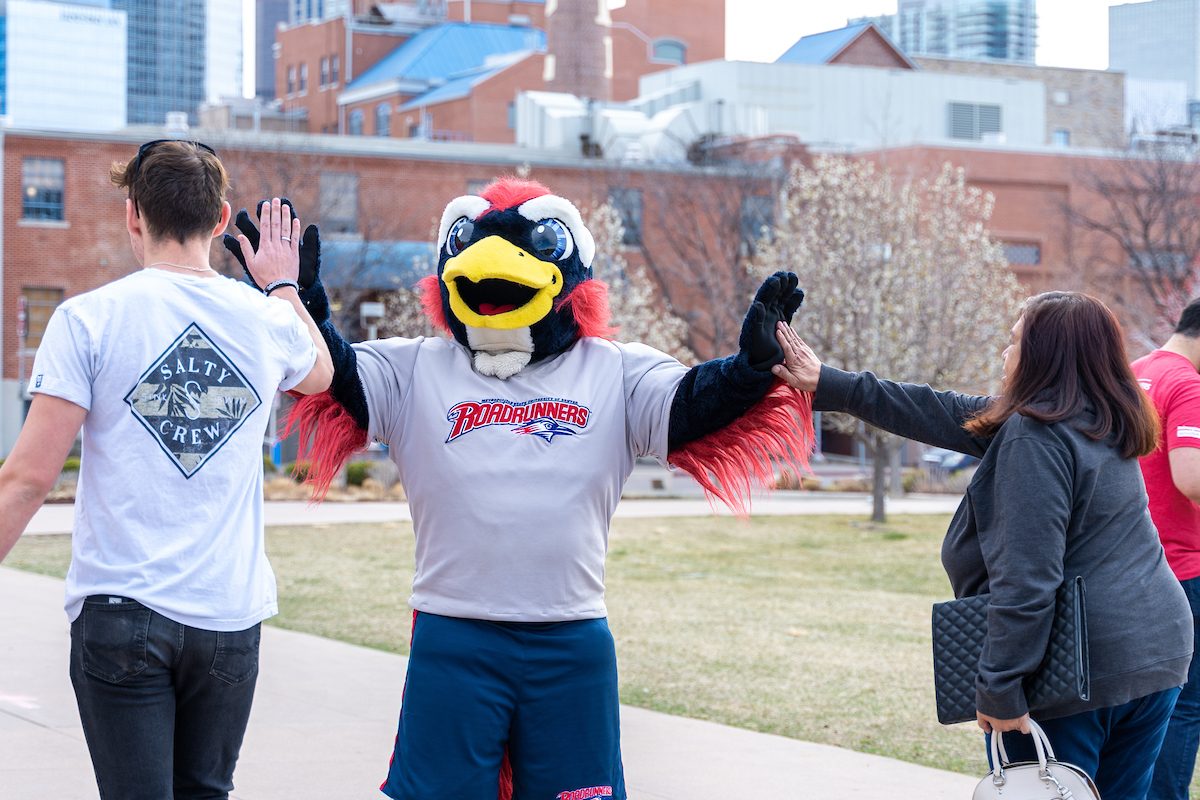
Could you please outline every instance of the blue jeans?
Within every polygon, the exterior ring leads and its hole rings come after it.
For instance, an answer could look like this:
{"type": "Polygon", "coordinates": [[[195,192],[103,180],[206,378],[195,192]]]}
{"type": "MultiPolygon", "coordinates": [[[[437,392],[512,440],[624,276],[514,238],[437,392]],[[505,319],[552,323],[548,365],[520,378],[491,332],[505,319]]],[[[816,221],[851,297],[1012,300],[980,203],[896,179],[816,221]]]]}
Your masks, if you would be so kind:
{"type": "MultiPolygon", "coordinates": [[[[1171,688],[1119,705],[1043,721],[1034,716],[1046,734],[1058,760],[1073,764],[1093,778],[1103,800],[1145,800],[1158,754],[1180,689],[1171,688]]],[[[1021,733],[1005,733],[1004,744],[1011,761],[1036,761],[1032,737],[1021,733]]]]}
{"type": "Polygon", "coordinates": [[[260,624],[238,632],[214,632],[179,624],[128,598],[104,595],[87,598],[79,617],[71,625],[70,671],[101,800],[225,800],[233,787],[232,776],[247,724],[258,671],[260,624]]]}
{"type": "Polygon", "coordinates": [[[1149,798],[1153,800],[1188,800],[1198,747],[1200,747],[1200,662],[1195,653],[1196,646],[1200,646],[1200,577],[1181,581],[1192,609],[1194,629],[1194,654],[1189,668],[1188,681],[1183,688],[1170,721],[1162,748],[1156,763],[1149,798]]]}

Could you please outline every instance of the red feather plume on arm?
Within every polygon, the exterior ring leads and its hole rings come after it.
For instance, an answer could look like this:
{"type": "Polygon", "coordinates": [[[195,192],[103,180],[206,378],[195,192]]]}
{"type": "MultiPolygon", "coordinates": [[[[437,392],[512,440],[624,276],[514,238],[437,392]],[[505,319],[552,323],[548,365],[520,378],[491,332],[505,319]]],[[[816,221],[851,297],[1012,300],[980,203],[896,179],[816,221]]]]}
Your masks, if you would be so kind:
{"type": "Polygon", "coordinates": [[[327,392],[297,397],[282,432],[282,437],[298,434],[298,460],[308,462],[310,466],[304,482],[313,487],[312,501],[317,502],[324,500],[333,481],[351,457],[366,448],[369,443],[367,432],[358,426],[353,416],[327,392]]]}
{"type": "Polygon", "coordinates": [[[811,393],[799,391],[778,381],[767,395],[743,415],[725,427],[689,443],[670,453],[667,462],[691,475],[702,487],[710,503],[719,500],[739,516],[748,516],[752,491],[755,486],[770,490],[775,486],[775,464],[785,465],[798,475],[810,471],[809,458],[815,446],[811,393]]]}

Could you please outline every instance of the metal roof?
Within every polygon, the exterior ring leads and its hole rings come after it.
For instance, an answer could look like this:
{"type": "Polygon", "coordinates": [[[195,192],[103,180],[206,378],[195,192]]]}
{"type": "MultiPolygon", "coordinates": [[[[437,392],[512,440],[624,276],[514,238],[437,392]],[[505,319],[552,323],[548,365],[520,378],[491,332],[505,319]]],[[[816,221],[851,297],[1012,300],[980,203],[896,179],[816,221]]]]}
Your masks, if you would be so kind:
{"type": "Polygon", "coordinates": [[[505,58],[503,62],[482,67],[453,78],[441,85],[404,103],[398,110],[403,111],[468,97],[476,86],[486,81],[513,64],[528,56],[533,51],[525,51],[520,53],[515,53],[511,59],[505,58]]]}
{"type": "Polygon", "coordinates": [[[860,23],[837,29],[803,37],[777,59],[776,63],[815,64],[825,64],[847,46],[868,27],[871,23],[860,23]]]}
{"type": "Polygon", "coordinates": [[[487,65],[489,58],[519,51],[544,51],[546,43],[545,33],[538,28],[484,23],[456,23],[438,25],[427,29],[400,45],[380,61],[353,80],[346,89],[354,89],[389,80],[430,81],[446,80],[487,65]]]}

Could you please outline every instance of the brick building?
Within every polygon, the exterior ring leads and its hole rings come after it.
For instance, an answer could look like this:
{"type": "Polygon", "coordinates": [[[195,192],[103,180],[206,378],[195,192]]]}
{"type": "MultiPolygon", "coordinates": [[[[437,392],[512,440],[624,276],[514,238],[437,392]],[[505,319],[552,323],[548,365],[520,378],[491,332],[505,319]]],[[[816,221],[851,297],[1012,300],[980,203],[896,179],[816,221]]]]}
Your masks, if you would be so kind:
{"type": "Polygon", "coordinates": [[[923,71],[1040,81],[1046,88],[1045,110],[1046,132],[1045,143],[1059,147],[1098,148],[1120,147],[1126,139],[1125,120],[1125,74],[1115,71],[1048,67],[997,61],[975,61],[945,58],[915,57],[914,61],[923,71]]]}
{"type": "Polygon", "coordinates": [[[280,28],[276,38],[276,93],[285,111],[303,110],[308,118],[308,132],[507,143],[513,143],[512,103],[520,90],[553,90],[604,100],[624,101],[637,97],[639,77],[682,64],[724,58],[724,0],[631,0],[610,12],[605,1],[548,4],[541,0],[475,0],[468,2],[405,4],[382,4],[372,13],[336,17],[280,28]]]}
{"type": "MultiPolygon", "coordinates": [[[[383,252],[383,275],[355,274],[366,290],[413,282],[413,265],[388,266],[389,253],[430,253],[435,223],[448,199],[478,190],[496,175],[518,173],[541,181],[585,209],[609,200],[619,209],[627,230],[623,255],[631,265],[650,264],[676,311],[692,323],[696,355],[707,358],[731,348],[742,312],[742,286],[731,268],[742,249],[772,217],[774,192],[788,161],[806,154],[780,137],[760,145],[736,143],[699,166],[618,163],[511,146],[281,133],[270,136],[230,130],[193,132],[218,150],[231,173],[233,207],[251,206],[264,195],[287,192],[306,221],[321,225],[327,282],[338,282],[347,252],[383,252]],[[720,235],[744,238],[723,249],[709,241],[720,235]],[[693,250],[680,250],[679,230],[699,243],[693,250]],[[762,168],[751,172],[735,165],[749,162],[762,168]]],[[[162,136],[162,130],[150,129],[103,135],[7,130],[0,139],[5,180],[0,228],[0,456],[11,448],[24,411],[23,385],[47,318],[58,302],[135,270],[122,220],[124,196],[107,181],[108,164],[131,157],[140,142],[162,136]]],[[[853,154],[880,162],[893,171],[929,174],[948,161],[965,167],[970,182],[996,195],[991,230],[1003,244],[1017,274],[1032,292],[1050,287],[1086,289],[1111,298],[1127,281],[1096,265],[1120,259],[1095,257],[1103,241],[1085,242],[1065,221],[1064,203],[1098,206],[1104,201],[1087,187],[1087,172],[1106,169],[1109,162],[1097,156],[1046,148],[1035,152],[969,147],[911,146],[853,154]]],[[[233,274],[234,264],[216,244],[215,259],[233,274]]]]}

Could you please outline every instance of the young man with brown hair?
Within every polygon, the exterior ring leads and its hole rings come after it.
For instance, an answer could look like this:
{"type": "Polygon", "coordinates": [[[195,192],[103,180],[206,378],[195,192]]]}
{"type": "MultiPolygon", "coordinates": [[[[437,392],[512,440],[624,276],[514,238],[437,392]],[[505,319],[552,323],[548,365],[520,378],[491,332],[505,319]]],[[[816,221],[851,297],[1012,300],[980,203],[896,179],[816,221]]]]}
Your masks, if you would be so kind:
{"type": "Polygon", "coordinates": [[[248,270],[263,292],[217,274],[209,264],[210,241],[224,231],[230,216],[227,172],[212,149],[200,143],[164,140],[144,143],[133,160],[111,171],[112,183],[128,191],[124,218],[139,271],[63,303],[53,314],[35,359],[30,389],[35,396],[15,447],[0,472],[0,560],[8,553],[55,480],[81,426],[83,446],[65,604],[71,623],[70,672],[102,799],[227,798],[257,681],[260,622],[277,612],[275,583],[263,544],[261,441],[276,390],[316,393],[328,388],[332,369],[326,345],[297,295],[300,225],[278,199],[262,205],[257,253],[243,240],[248,270]]]}

